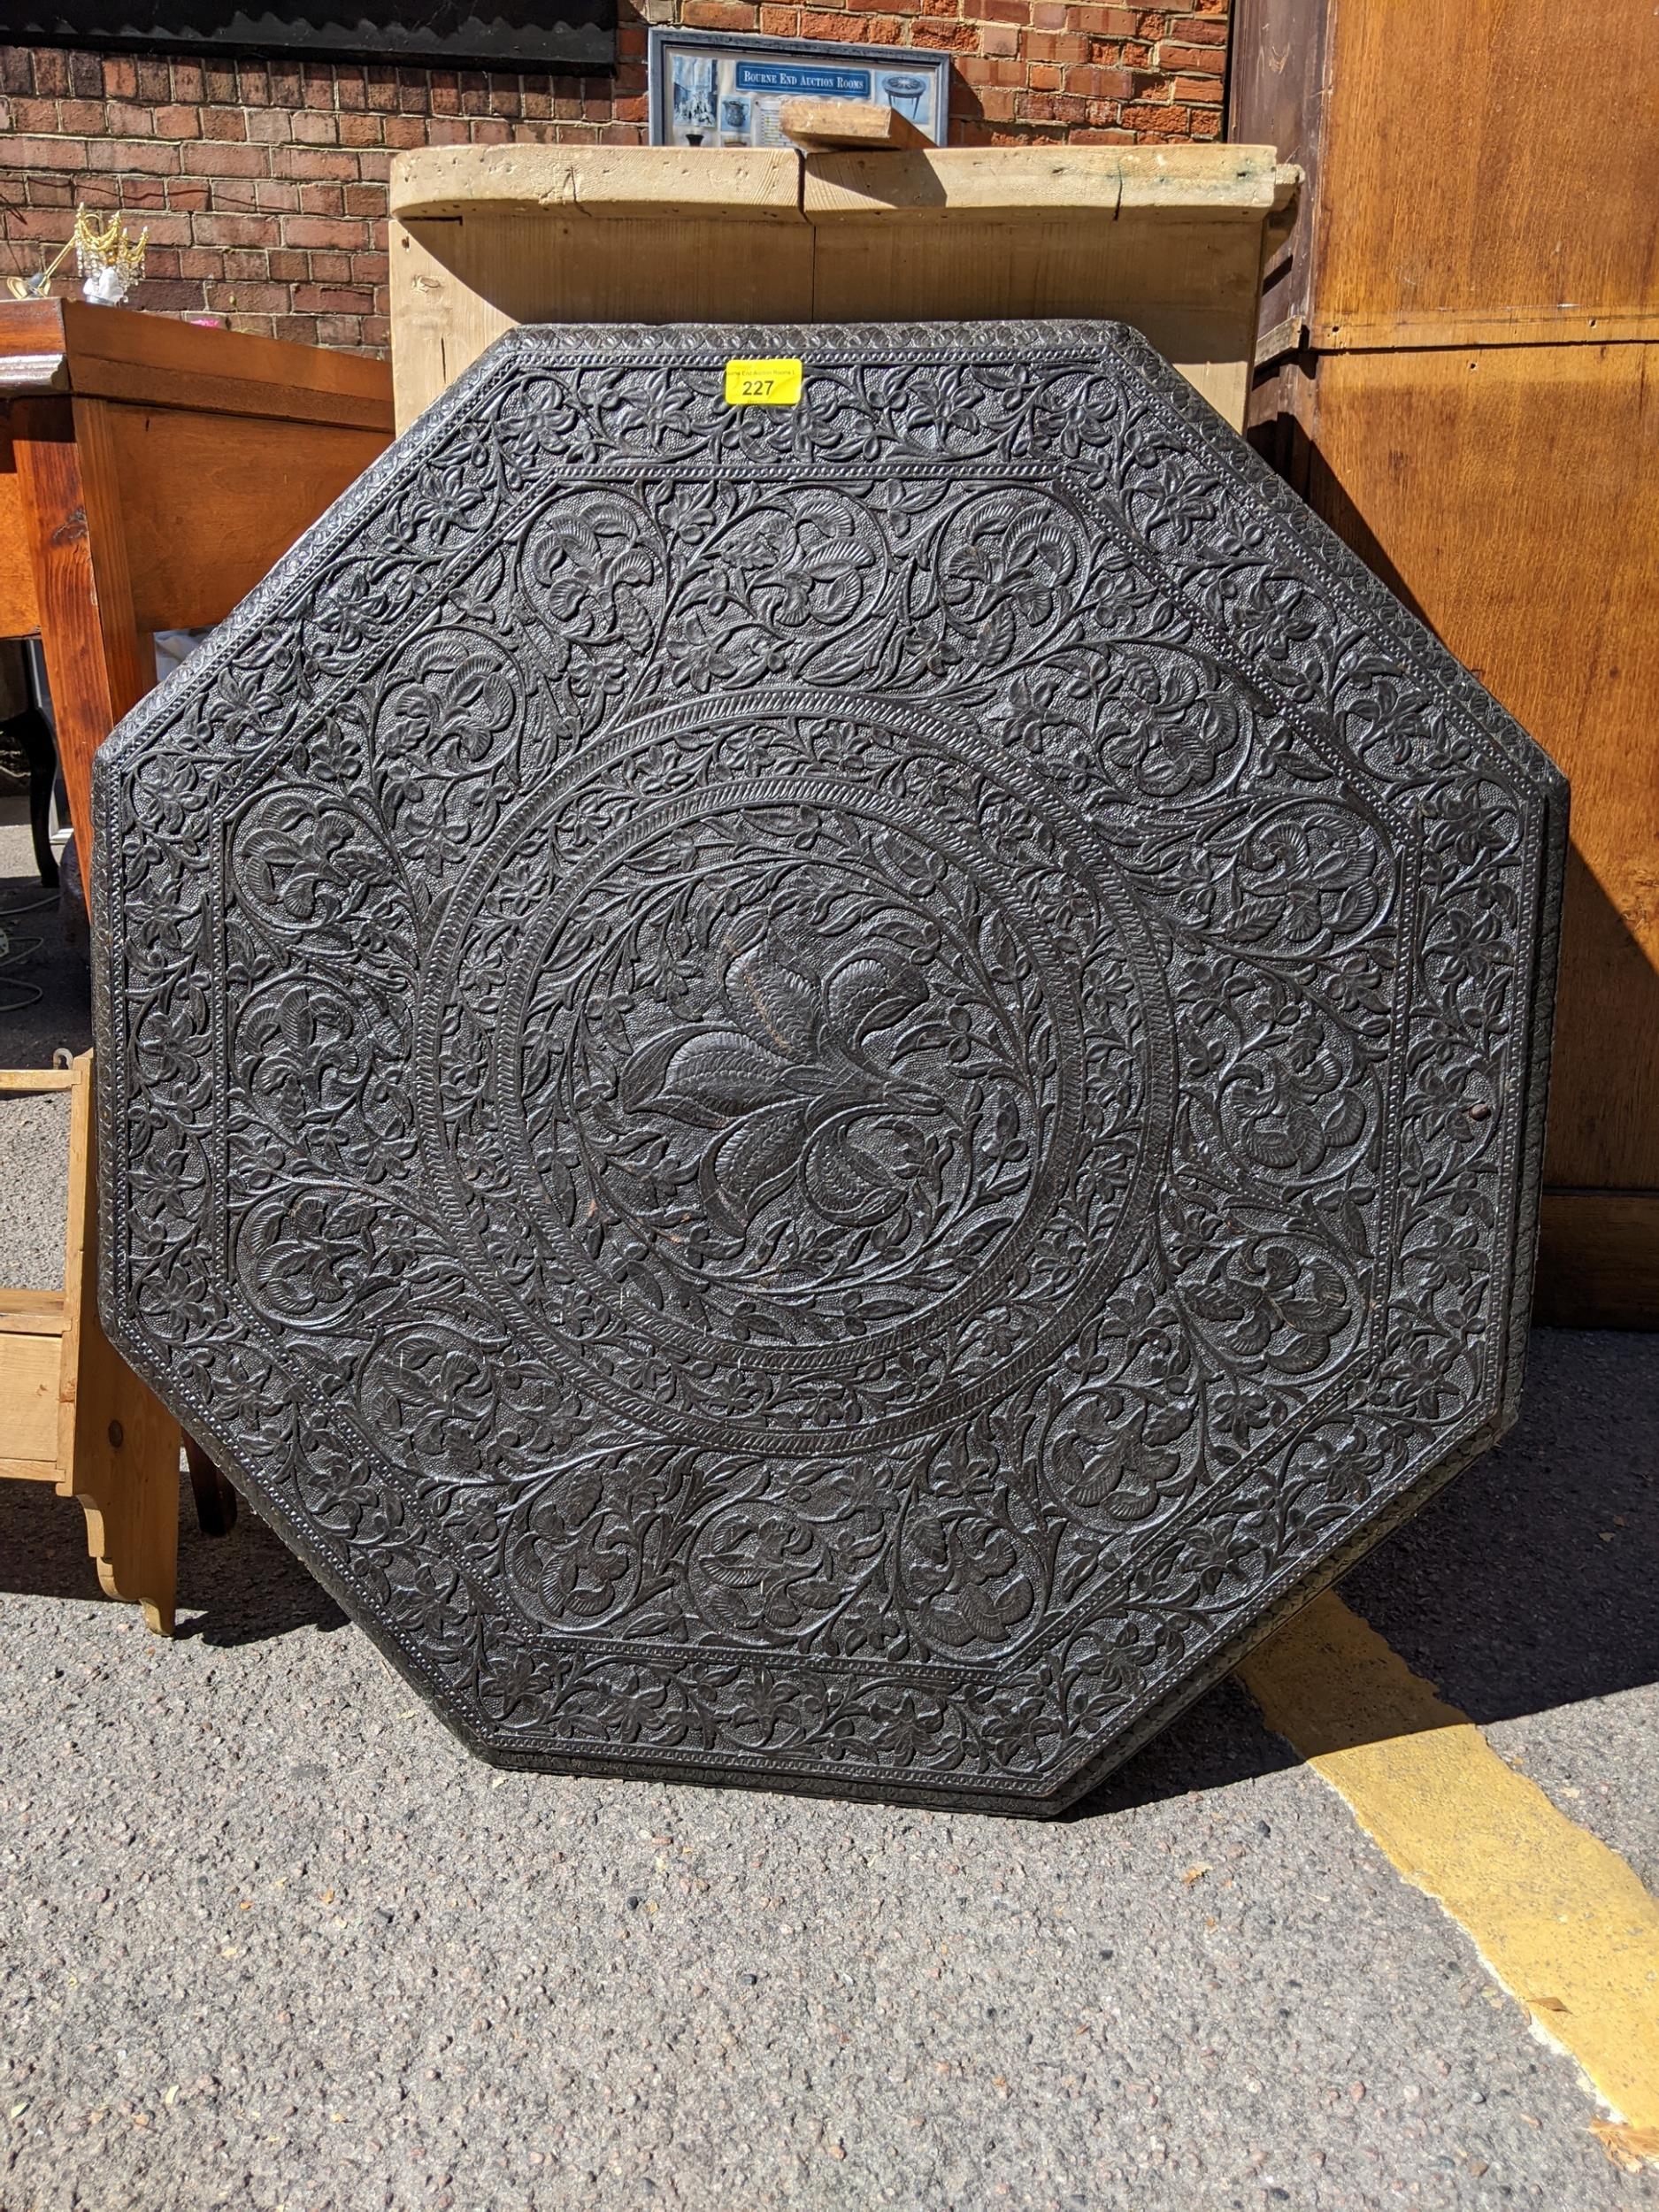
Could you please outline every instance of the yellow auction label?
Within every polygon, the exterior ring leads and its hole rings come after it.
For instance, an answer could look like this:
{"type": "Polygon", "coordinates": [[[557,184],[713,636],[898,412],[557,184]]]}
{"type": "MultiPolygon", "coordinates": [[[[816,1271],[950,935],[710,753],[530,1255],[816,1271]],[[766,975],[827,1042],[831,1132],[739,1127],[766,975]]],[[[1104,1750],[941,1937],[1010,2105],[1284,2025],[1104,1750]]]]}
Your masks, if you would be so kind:
{"type": "Polygon", "coordinates": [[[803,362],[797,358],[732,359],[726,364],[724,397],[728,405],[795,405],[800,403],[803,390],[803,362]]]}

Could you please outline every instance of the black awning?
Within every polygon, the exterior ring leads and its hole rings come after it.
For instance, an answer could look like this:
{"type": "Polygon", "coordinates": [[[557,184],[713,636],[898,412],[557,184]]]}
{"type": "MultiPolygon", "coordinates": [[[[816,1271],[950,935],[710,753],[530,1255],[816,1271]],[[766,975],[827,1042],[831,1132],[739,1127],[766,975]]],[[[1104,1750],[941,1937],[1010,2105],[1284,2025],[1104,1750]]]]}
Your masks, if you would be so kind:
{"type": "Polygon", "coordinates": [[[7,34],[13,42],[196,53],[213,52],[484,66],[565,73],[611,70],[616,55],[616,0],[249,0],[245,6],[237,0],[23,0],[7,34]]]}

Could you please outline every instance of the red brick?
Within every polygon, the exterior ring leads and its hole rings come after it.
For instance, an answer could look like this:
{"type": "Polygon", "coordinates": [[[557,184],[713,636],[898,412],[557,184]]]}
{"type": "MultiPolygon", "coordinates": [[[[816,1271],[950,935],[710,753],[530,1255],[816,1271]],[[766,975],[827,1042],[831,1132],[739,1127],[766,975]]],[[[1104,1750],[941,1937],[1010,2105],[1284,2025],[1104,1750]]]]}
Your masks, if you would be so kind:
{"type": "Polygon", "coordinates": [[[202,120],[199,109],[188,104],[173,104],[150,111],[152,117],[151,128],[157,138],[171,142],[196,138],[202,135],[202,120]]]}
{"type": "Polygon", "coordinates": [[[70,96],[71,91],[66,55],[52,48],[35,50],[33,60],[33,88],[37,95],[54,97],[70,96]]]}
{"type": "Polygon", "coordinates": [[[286,311],[290,304],[290,288],[274,283],[241,282],[233,284],[209,280],[204,286],[205,304],[218,312],[239,308],[244,311],[286,311]]]}
{"type": "Polygon", "coordinates": [[[303,215],[337,219],[344,213],[343,187],[334,183],[314,182],[296,187],[296,211],[303,215]]]}
{"type": "MultiPolygon", "coordinates": [[[[342,113],[337,119],[339,142],[342,146],[352,147],[375,146],[383,142],[382,135],[388,123],[380,114],[365,111],[342,113]]],[[[395,118],[390,119],[395,127],[402,119],[395,118]]]]}
{"type": "Polygon", "coordinates": [[[311,342],[319,346],[336,350],[354,350],[359,348],[363,318],[355,316],[329,315],[316,317],[311,342]]]}
{"type": "Polygon", "coordinates": [[[201,311],[204,305],[204,288],[200,280],[146,280],[142,296],[145,311],[186,314],[201,311]]]}
{"type": "Polygon", "coordinates": [[[1033,60],[1065,64],[1081,63],[1088,58],[1088,41],[1080,35],[1033,31],[1027,42],[1026,52],[1033,60]]]}
{"type": "Polygon", "coordinates": [[[1191,117],[1188,109],[1172,105],[1160,106],[1140,103],[1125,104],[1121,111],[1121,121],[1135,131],[1138,138],[1157,140],[1179,140],[1191,135],[1191,117]]]}
{"type": "Polygon", "coordinates": [[[287,218],[282,224],[283,243],[292,247],[338,248],[348,250],[367,247],[371,238],[371,226],[361,221],[337,218],[328,219],[303,215],[287,218]]]}
{"type": "Polygon", "coordinates": [[[1192,44],[1213,45],[1225,49],[1228,35],[1226,20],[1213,17],[1185,16],[1176,19],[1171,26],[1171,35],[1192,44]]]}
{"type": "Polygon", "coordinates": [[[1065,89],[1093,100],[1119,100],[1130,96],[1133,89],[1133,81],[1128,72],[1092,65],[1068,69],[1065,73],[1065,89]]]}
{"type": "Polygon", "coordinates": [[[360,289],[344,287],[307,284],[293,288],[293,304],[303,312],[359,314],[373,312],[375,303],[372,288],[360,289]]]}
{"type": "Polygon", "coordinates": [[[203,211],[189,218],[194,242],[204,245],[249,247],[269,245],[272,238],[272,222],[268,215],[203,211]]]}
{"type": "Polygon", "coordinates": [[[223,142],[245,142],[249,137],[246,120],[239,107],[210,106],[202,111],[202,134],[209,141],[223,142]]]}
{"type": "Polygon", "coordinates": [[[50,168],[70,172],[87,166],[87,149],[83,142],[16,135],[0,138],[0,165],[12,169],[50,168]]]}
{"type": "Polygon", "coordinates": [[[291,138],[295,143],[312,145],[334,145],[339,142],[339,123],[333,113],[307,108],[293,113],[289,119],[291,138]]]}
{"type": "Polygon", "coordinates": [[[135,64],[132,58],[125,56],[105,56],[103,65],[104,88],[106,97],[135,98],[137,82],[135,64]]]}
{"type": "Polygon", "coordinates": [[[1200,76],[1177,76],[1172,82],[1172,96],[1179,102],[1203,104],[1219,104],[1223,96],[1223,82],[1219,77],[1200,76]]]}
{"type": "Polygon", "coordinates": [[[425,117],[399,114],[384,118],[365,118],[360,119],[377,125],[386,146],[396,151],[421,146],[426,143],[428,123],[425,117]]]}
{"type": "Polygon", "coordinates": [[[912,25],[912,44],[933,50],[972,51],[975,42],[974,26],[962,23],[945,24],[918,20],[912,25]]]}
{"type": "Polygon", "coordinates": [[[11,103],[10,118],[11,128],[17,133],[54,135],[58,134],[59,102],[50,98],[19,97],[11,103]]]}
{"type": "Polygon", "coordinates": [[[341,183],[355,181],[365,173],[358,165],[372,157],[335,150],[297,146],[288,146],[271,149],[270,164],[273,175],[305,180],[329,180],[341,183]]]}
{"type": "Polygon", "coordinates": [[[687,27],[733,32],[752,31],[758,27],[758,7],[747,0],[683,0],[680,19],[687,27]]]}
{"type": "Polygon", "coordinates": [[[266,256],[269,275],[273,280],[289,282],[303,280],[308,277],[310,256],[303,251],[273,248],[266,256]]]}
{"type": "Polygon", "coordinates": [[[187,173],[218,177],[256,177],[266,173],[269,159],[267,150],[262,146],[249,144],[234,145],[202,142],[186,144],[182,150],[183,167],[187,173]]]}
{"type": "Polygon", "coordinates": [[[111,193],[111,204],[117,204],[148,219],[152,212],[165,210],[168,205],[167,194],[170,179],[151,176],[137,177],[129,173],[121,177],[119,181],[112,178],[107,180],[111,193]]]}
{"type": "MultiPolygon", "coordinates": [[[[113,196],[127,214],[140,219],[131,227],[147,231],[149,246],[165,249],[191,243],[191,224],[188,216],[169,212],[153,204],[152,194],[142,192],[128,182],[113,196]]],[[[94,202],[90,188],[82,195],[89,205],[94,202]]]]}
{"type": "Polygon", "coordinates": [[[1219,75],[1225,71],[1225,47],[1186,47],[1162,41],[1158,49],[1160,66],[1170,72],[1211,73],[1219,75]]]}
{"type": "MultiPolygon", "coordinates": [[[[140,142],[104,139],[83,142],[76,141],[54,142],[71,153],[78,151],[88,170],[114,173],[128,178],[140,175],[164,176],[176,172],[180,157],[174,149],[140,142]]],[[[60,162],[52,165],[60,168],[65,165],[60,162]]]]}
{"type": "Polygon", "coordinates": [[[987,57],[1010,57],[1018,51],[1018,32],[1010,23],[985,23],[978,26],[978,40],[980,51],[987,57]]]}
{"type": "Polygon", "coordinates": [[[42,243],[52,249],[68,240],[73,229],[73,213],[66,204],[62,207],[35,207],[12,211],[8,223],[14,250],[19,245],[27,248],[15,273],[36,266],[36,257],[33,249],[42,243]]]}

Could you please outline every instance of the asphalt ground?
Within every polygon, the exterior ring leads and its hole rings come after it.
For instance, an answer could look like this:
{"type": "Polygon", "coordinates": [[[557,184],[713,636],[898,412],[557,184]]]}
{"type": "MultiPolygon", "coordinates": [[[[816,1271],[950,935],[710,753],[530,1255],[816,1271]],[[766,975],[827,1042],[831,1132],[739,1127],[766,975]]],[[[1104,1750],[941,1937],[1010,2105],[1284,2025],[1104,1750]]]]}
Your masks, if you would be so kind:
{"type": "MultiPolygon", "coordinates": [[[[181,1512],[180,1635],[167,1643],[98,1594],[79,1511],[35,1484],[0,1485],[0,2212],[626,2208],[1525,2208],[1583,2212],[1659,2204],[1659,2176],[1614,2163],[1592,2130],[1598,2104],[1575,2066],[1540,2039],[1463,1928],[1395,1870],[1324,1778],[1273,1734],[1236,1680],[1208,1695],[1076,1815],[1054,1826],[747,1793],[495,1773],[468,1757],[250,1511],[218,1542],[181,1512]]],[[[1538,1332],[1521,1426],[1347,1580],[1345,1600],[1575,1822],[1659,1888],[1659,1340],[1538,1332]]],[[[50,1281],[61,1233],[65,1102],[0,1100],[0,1282],[50,1281]]],[[[88,1040],[83,986],[47,930],[36,951],[0,964],[43,995],[0,1016],[0,1061],[35,1065],[88,1040]]],[[[29,897],[26,832],[0,826],[0,909],[29,897]]]]}

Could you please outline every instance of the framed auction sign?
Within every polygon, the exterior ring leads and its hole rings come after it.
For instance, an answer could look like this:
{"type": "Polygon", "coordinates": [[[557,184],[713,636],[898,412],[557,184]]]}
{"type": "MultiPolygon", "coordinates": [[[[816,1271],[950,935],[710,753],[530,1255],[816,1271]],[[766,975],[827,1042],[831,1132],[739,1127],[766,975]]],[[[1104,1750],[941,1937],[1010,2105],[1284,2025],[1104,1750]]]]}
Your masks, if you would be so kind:
{"type": "Polygon", "coordinates": [[[682,146],[775,147],[786,144],[778,120],[781,102],[803,96],[872,103],[895,108],[938,145],[945,142],[949,108],[949,56],[916,49],[733,35],[656,27],[649,38],[650,143],[682,146]]]}

